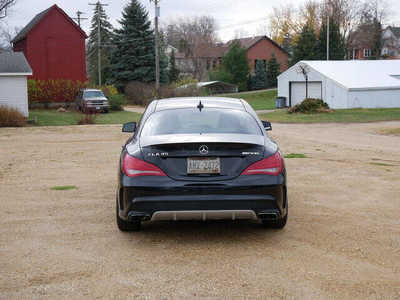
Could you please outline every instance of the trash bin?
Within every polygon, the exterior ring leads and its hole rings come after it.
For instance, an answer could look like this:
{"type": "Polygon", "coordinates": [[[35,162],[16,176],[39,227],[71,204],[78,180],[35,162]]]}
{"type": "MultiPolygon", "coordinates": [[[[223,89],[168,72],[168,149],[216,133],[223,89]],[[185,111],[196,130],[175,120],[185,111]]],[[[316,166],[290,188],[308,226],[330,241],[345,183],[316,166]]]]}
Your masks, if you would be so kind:
{"type": "Polygon", "coordinates": [[[279,109],[280,108],[285,108],[286,106],[286,97],[277,97],[275,100],[275,107],[279,109]]]}

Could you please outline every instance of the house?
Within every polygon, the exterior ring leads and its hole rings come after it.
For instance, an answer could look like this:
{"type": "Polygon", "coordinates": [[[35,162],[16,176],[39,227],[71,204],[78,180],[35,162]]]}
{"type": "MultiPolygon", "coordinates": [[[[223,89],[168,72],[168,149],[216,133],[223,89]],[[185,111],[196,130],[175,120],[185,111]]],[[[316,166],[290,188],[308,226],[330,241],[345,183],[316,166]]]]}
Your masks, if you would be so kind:
{"type": "Polygon", "coordinates": [[[395,57],[400,57],[400,27],[395,27],[389,26],[383,31],[382,36],[382,53],[381,51],[382,56],[395,57]]]}
{"type": "Polygon", "coordinates": [[[285,71],[288,67],[288,60],[289,56],[288,52],[267,36],[255,36],[257,37],[244,38],[233,40],[226,43],[229,45],[236,41],[240,43],[242,47],[246,49],[251,71],[253,73],[255,69],[255,65],[257,60],[261,60],[266,62],[274,55],[281,67],[281,72],[285,71]]]}
{"type": "Polygon", "coordinates": [[[0,106],[6,106],[18,109],[25,117],[28,117],[28,99],[27,80],[27,76],[32,75],[32,71],[23,53],[5,52],[0,53],[0,106]]]}
{"type": "Polygon", "coordinates": [[[278,77],[278,96],[286,98],[288,106],[293,106],[303,101],[306,97],[306,83],[305,76],[302,74],[300,66],[305,69],[308,77],[308,98],[321,98],[332,108],[337,109],[360,108],[387,108],[400,107],[400,60],[350,60],[348,61],[302,61],[293,66],[279,76],[278,77]]]}
{"type": "Polygon", "coordinates": [[[85,40],[87,37],[86,33],[61,9],[56,5],[55,5],[35,16],[18,34],[12,41],[14,52],[23,52],[33,70],[33,74],[32,78],[44,80],[53,79],[63,79],[74,80],[83,82],[87,80],[86,70],[85,49],[85,40]]]}
{"type": "Polygon", "coordinates": [[[355,31],[350,33],[348,38],[349,50],[348,57],[355,60],[360,59],[369,59],[377,54],[373,52],[375,42],[373,34],[371,33],[373,29],[372,29],[370,24],[365,24],[358,27],[355,31]]]}
{"type": "Polygon", "coordinates": [[[177,65],[183,73],[189,73],[194,74],[198,79],[203,80],[207,78],[207,73],[217,67],[222,62],[222,58],[229,50],[229,46],[234,42],[239,42],[242,47],[246,49],[251,73],[254,72],[256,61],[259,60],[266,62],[274,55],[281,67],[281,71],[285,71],[288,67],[288,62],[289,54],[275,42],[266,36],[258,36],[254,37],[244,38],[232,40],[224,44],[214,45],[205,45],[197,47],[192,58],[182,53],[177,54],[176,57],[177,65]]]}

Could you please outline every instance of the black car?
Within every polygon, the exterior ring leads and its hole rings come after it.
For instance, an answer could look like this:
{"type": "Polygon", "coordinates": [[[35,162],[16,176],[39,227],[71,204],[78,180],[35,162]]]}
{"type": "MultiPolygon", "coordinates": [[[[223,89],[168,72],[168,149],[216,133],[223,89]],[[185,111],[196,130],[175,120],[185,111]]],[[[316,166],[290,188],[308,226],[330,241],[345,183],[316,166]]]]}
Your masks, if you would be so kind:
{"type": "Polygon", "coordinates": [[[132,132],[133,134],[124,146],[121,154],[117,195],[116,200],[116,218],[119,229],[123,231],[139,230],[142,221],[175,220],[185,220],[246,219],[261,220],[266,226],[274,228],[283,228],[287,222],[288,207],[285,164],[277,145],[265,132],[272,129],[269,122],[260,121],[257,115],[247,102],[239,99],[206,97],[208,98],[180,98],[155,100],[149,104],[138,124],[132,122],[123,125],[123,132],[132,132]]]}

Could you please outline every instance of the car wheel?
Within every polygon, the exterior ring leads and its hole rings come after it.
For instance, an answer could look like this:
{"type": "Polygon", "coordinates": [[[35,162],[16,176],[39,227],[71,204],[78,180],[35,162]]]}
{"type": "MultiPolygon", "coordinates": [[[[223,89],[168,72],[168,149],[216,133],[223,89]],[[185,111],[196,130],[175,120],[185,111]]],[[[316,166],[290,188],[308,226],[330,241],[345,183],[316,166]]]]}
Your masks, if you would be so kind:
{"type": "Polygon", "coordinates": [[[129,222],[122,219],[121,219],[119,215],[118,200],[116,202],[116,219],[117,225],[120,231],[126,232],[133,231],[139,231],[141,228],[141,221],[139,220],[137,220],[133,222],[129,222]]]}
{"type": "Polygon", "coordinates": [[[109,109],[104,109],[104,113],[109,113],[109,109]]]}

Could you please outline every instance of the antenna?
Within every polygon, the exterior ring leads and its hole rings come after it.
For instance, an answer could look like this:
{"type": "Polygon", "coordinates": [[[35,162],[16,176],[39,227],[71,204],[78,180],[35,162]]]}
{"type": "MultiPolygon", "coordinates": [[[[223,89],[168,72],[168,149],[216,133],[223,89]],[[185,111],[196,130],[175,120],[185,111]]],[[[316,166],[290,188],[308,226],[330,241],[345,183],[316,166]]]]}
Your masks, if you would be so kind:
{"type": "Polygon", "coordinates": [[[76,13],[77,14],[77,18],[73,18],[73,20],[79,21],[78,22],[79,27],[81,27],[81,20],[86,20],[89,18],[82,18],[81,15],[84,14],[85,14],[85,13],[78,10],[76,13]]]}

